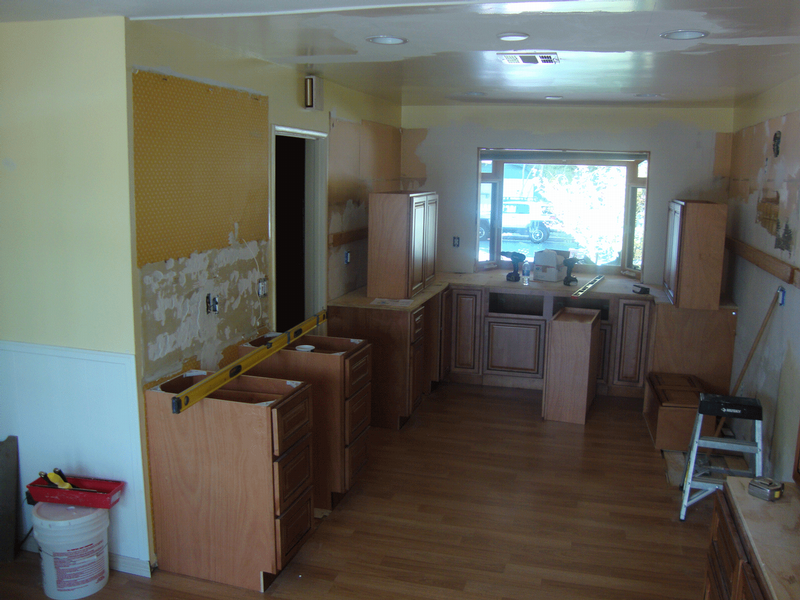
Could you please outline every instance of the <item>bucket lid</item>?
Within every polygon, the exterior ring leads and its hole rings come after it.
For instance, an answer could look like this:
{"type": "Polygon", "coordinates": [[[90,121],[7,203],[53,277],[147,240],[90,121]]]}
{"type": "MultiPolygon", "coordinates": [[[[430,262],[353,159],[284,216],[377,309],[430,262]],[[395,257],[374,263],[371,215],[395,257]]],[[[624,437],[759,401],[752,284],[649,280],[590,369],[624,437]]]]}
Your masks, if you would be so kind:
{"type": "Polygon", "coordinates": [[[108,521],[108,509],[44,502],[40,502],[35,505],[32,515],[34,522],[37,526],[52,529],[68,528],[101,520],[108,521]]]}

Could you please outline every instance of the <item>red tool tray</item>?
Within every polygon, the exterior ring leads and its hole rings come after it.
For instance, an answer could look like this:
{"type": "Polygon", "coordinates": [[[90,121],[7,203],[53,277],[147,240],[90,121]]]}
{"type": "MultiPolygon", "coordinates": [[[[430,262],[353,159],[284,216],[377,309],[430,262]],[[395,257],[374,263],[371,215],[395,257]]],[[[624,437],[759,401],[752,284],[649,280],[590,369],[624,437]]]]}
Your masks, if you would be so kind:
{"type": "Polygon", "coordinates": [[[89,507],[109,509],[119,501],[125,482],[90,478],[84,478],[68,475],[67,479],[73,487],[91,491],[84,491],[73,489],[66,489],[50,486],[44,478],[40,477],[26,486],[31,496],[36,502],[47,502],[89,507]]]}

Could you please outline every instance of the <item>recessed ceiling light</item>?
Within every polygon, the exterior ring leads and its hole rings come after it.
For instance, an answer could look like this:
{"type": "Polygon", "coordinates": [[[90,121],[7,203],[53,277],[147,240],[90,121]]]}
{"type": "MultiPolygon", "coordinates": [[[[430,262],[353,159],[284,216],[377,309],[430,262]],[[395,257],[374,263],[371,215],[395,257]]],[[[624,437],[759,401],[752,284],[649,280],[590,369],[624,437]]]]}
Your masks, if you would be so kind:
{"type": "Polygon", "coordinates": [[[652,93],[639,93],[635,95],[635,96],[639,98],[660,98],[662,94],[652,93]]]}
{"type": "Polygon", "coordinates": [[[546,95],[545,100],[559,100],[563,99],[563,96],[547,96],[546,95]]]}
{"type": "Polygon", "coordinates": [[[486,95],[484,92],[476,91],[468,91],[470,92],[465,92],[461,94],[462,96],[471,97],[482,97],[486,95]]]}
{"type": "Polygon", "coordinates": [[[659,37],[672,40],[690,40],[703,38],[709,35],[709,31],[695,30],[675,30],[661,33],[659,37]]]}
{"type": "Polygon", "coordinates": [[[385,35],[376,36],[368,37],[367,40],[372,43],[384,45],[399,45],[404,44],[408,42],[408,40],[400,37],[385,35]]]}
{"type": "Polygon", "coordinates": [[[520,32],[508,32],[506,33],[502,33],[497,36],[500,40],[505,41],[510,41],[514,42],[523,41],[529,38],[528,34],[520,32]]]}

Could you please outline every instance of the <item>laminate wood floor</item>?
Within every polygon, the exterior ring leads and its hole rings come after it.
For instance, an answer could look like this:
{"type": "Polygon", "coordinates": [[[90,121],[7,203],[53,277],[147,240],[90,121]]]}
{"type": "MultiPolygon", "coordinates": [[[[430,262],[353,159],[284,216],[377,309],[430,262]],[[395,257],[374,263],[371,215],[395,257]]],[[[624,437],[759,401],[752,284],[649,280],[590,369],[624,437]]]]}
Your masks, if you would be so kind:
{"type": "MultiPolygon", "coordinates": [[[[314,535],[264,595],[156,570],[150,580],[113,571],[105,588],[93,596],[96,600],[277,598],[288,599],[572,600],[585,599],[621,600],[700,599],[712,504],[709,499],[690,507],[685,523],[678,520],[680,490],[669,486],[661,453],[654,449],[641,414],[641,400],[597,398],[585,426],[540,420],[540,392],[442,383],[400,432],[372,428],[369,434],[369,464],[362,478],[329,516],[321,520],[314,535]]],[[[0,565],[0,598],[43,599],[37,554],[25,553],[14,562],[0,565]]]]}

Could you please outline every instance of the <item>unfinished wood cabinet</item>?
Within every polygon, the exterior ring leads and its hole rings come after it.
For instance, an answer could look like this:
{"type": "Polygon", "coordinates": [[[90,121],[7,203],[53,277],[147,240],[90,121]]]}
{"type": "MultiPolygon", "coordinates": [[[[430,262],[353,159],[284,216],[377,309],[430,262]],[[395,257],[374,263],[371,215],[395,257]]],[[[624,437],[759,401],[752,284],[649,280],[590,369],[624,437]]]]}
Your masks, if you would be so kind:
{"type": "Polygon", "coordinates": [[[564,308],[555,314],[548,324],[547,339],[547,348],[542,413],[544,419],[580,424],[585,424],[587,414],[596,393],[599,340],[600,314],[598,310],[575,308],[564,308]]]}
{"type": "Polygon", "coordinates": [[[666,254],[663,284],[667,296],[672,303],[681,308],[715,310],[719,307],[721,288],[727,218],[727,205],[703,201],[673,200],[669,205],[666,254]]]}
{"type": "MultiPolygon", "coordinates": [[[[331,510],[346,493],[366,464],[366,434],[370,421],[372,365],[372,345],[361,339],[306,335],[247,370],[250,375],[281,378],[307,382],[313,386],[313,407],[316,423],[313,434],[313,446],[315,493],[314,504],[316,508],[331,510]],[[297,351],[298,345],[313,345],[313,352],[297,351]]],[[[268,338],[259,338],[239,348],[240,355],[245,355],[266,342],[268,338]]]]}
{"type": "Polygon", "coordinates": [[[647,372],[677,373],[692,375],[698,378],[706,392],[717,394],[730,394],[733,354],[737,320],[735,307],[727,306],[714,310],[701,310],[681,309],[667,303],[657,303],[652,307],[654,316],[651,320],[650,343],[647,360],[647,372]]]}
{"type": "Polygon", "coordinates": [[[262,592],[278,572],[283,569],[311,534],[314,520],[312,450],[312,390],[309,384],[241,375],[180,414],[172,414],[172,398],[208,376],[206,372],[192,372],[145,391],[147,434],[156,547],[159,569],[262,592]]]}
{"type": "MultiPolygon", "coordinates": [[[[660,450],[688,451],[691,440],[691,435],[697,414],[701,394],[704,390],[700,381],[693,375],[669,373],[649,373],[647,380],[643,409],[644,418],[655,447],[660,450]]],[[[716,422],[713,416],[705,416],[702,424],[701,435],[710,437],[714,433],[716,422]]]]}
{"type": "Polygon", "coordinates": [[[425,316],[424,305],[412,310],[370,306],[338,306],[330,304],[328,308],[328,332],[337,337],[352,336],[368,340],[373,346],[373,367],[371,425],[398,430],[410,416],[422,393],[421,387],[426,371],[419,362],[424,353],[424,342],[425,316]]]}
{"type": "Polygon", "coordinates": [[[369,194],[369,218],[367,284],[367,296],[375,298],[400,299],[411,298],[432,282],[435,276],[438,197],[434,192],[386,192],[369,194]]]}

